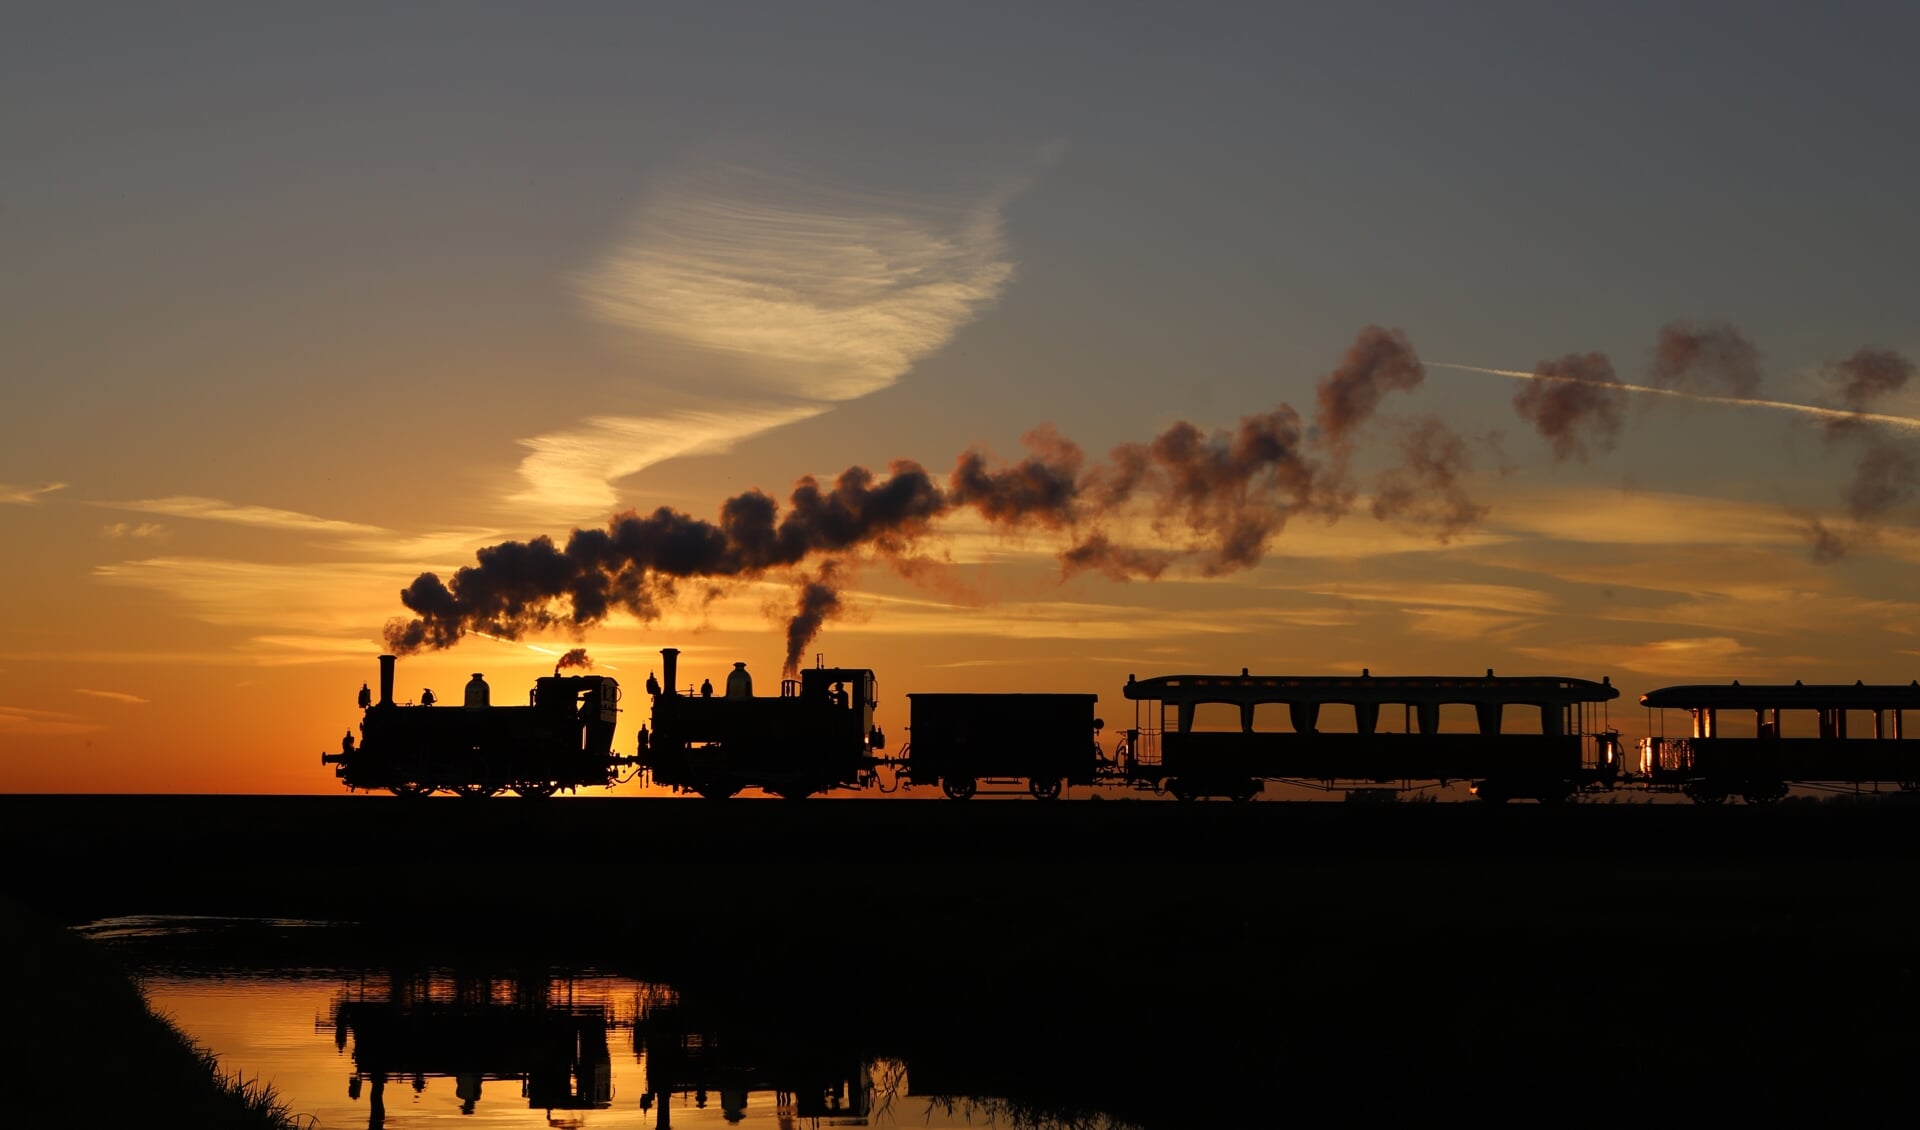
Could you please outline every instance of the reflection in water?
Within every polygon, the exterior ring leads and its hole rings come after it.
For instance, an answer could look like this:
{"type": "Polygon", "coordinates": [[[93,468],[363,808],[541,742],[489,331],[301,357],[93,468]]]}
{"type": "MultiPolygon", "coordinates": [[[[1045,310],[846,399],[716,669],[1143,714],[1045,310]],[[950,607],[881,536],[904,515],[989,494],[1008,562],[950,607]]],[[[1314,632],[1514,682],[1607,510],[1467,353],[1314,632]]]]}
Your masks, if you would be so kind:
{"type": "Polygon", "coordinates": [[[351,1040],[354,1071],[347,1093],[356,1100],[366,1090],[370,1127],[384,1125],[386,1088],[392,1079],[407,1079],[418,1093],[428,1077],[453,1078],[461,1114],[473,1114],[488,1080],[514,1083],[527,1108],[550,1111],[605,1110],[612,1104],[612,1070],[608,1030],[632,1025],[609,997],[576,998],[571,980],[557,985],[545,971],[504,979],[484,974],[395,971],[374,988],[362,983],[338,995],[331,1016],[319,1026],[333,1028],[335,1049],[344,1051],[351,1040]]]}
{"type": "MultiPolygon", "coordinates": [[[[85,931],[113,946],[141,976],[153,1003],[233,1068],[272,1083],[295,1113],[316,1117],[318,1126],[404,1130],[444,1125],[640,1128],[737,1124],[790,1130],[804,1126],[1115,1126],[997,1100],[927,1099],[911,1090],[908,1065],[845,1037],[814,1010],[797,1007],[792,1015],[711,1005],[663,985],[588,969],[551,967],[543,963],[466,960],[447,966],[413,959],[327,961],[328,940],[351,937],[345,929],[304,923],[121,919],[85,931]]],[[[938,1069],[943,1090],[958,1082],[949,1066],[938,1069]]]]}

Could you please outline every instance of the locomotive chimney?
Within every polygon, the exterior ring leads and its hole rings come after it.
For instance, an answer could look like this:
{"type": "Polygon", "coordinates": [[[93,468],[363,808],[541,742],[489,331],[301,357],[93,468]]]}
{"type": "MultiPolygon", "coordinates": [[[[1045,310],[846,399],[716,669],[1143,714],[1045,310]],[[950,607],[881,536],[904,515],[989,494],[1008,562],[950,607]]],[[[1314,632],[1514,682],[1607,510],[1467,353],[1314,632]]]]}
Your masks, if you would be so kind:
{"type": "Polygon", "coordinates": [[[674,648],[663,648],[661,652],[663,667],[663,681],[664,693],[669,696],[677,694],[677,657],[680,649],[674,648]]]}
{"type": "Polygon", "coordinates": [[[378,704],[382,706],[392,705],[396,657],[390,654],[379,655],[380,673],[380,688],[378,704]]]}

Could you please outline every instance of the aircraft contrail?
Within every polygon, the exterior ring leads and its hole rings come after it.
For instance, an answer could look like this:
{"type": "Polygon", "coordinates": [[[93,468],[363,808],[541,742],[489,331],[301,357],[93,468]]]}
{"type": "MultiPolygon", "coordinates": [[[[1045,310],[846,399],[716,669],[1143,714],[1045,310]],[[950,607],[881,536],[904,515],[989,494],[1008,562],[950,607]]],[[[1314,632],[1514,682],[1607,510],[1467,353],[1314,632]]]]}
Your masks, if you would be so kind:
{"type": "MultiPolygon", "coordinates": [[[[1876,423],[1913,432],[1920,432],[1920,418],[1872,412],[1858,412],[1800,403],[1709,394],[1675,389],[1622,383],[1614,386],[1625,391],[1678,398],[1697,402],[1788,411],[1825,420],[1850,420],[1876,423]]],[[[1578,383],[1579,378],[1522,371],[1428,361],[1427,366],[1502,376],[1516,379],[1571,383],[1578,383]]]]}

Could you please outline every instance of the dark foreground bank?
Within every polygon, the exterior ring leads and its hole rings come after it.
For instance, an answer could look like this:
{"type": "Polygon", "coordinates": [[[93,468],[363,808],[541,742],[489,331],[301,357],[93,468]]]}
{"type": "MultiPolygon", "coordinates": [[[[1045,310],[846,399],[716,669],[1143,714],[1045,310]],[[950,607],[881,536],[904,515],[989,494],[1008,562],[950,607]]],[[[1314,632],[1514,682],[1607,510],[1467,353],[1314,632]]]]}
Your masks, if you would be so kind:
{"type": "Polygon", "coordinates": [[[164,1018],[153,1014],[139,991],[112,957],[72,934],[56,922],[0,896],[0,950],[10,963],[10,988],[0,1002],[2,1054],[10,1077],[26,1085],[9,1087],[4,1099],[8,1125],[72,1125],[76,1115],[89,1119],[109,1117],[129,1125],[174,1125],[245,1130],[288,1130],[300,1124],[279,1101],[270,1087],[227,1070],[164,1018]]]}
{"type": "Polygon", "coordinates": [[[312,965],[453,964],[477,944],[520,961],[588,962],[679,986],[720,1013],[906,1058],[917,1088],[1012,1096],[1051,1110],[1103,1110],[1148,1127],[1260,1120],[1245,1104],[1272,1094],[1324,1121],[1451,1117],[1512,1121],[1751,1116],[1847,1119],[1907,1110],[1907,1068],[1920,1054],[1920,925],[1912,908],[1920,874],[1920,810],[1887,804],[1737,808],[1389,806],[656,801],[408,802],[385,798],[46,798],[0,797],[2,834],[47,862],[8,881],[18,895],[72,919],[119,914],[221,914],[357,921],[357,954],[311,954],[312,965]]]}

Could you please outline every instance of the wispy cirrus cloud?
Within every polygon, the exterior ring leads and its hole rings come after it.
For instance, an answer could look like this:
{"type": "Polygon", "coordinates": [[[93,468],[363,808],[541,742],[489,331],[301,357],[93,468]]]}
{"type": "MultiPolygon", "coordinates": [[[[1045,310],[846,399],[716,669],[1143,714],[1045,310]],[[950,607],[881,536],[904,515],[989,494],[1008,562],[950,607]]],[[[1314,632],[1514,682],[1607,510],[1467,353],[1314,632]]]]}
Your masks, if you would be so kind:
{"type": "Polygon", "coordinates": [[[212,521],[261,528],[332,534],[377,534],[385,532],[381,527],[306,514],[301,512],[261,506],[239,504],[217,499],[188,496],[173,496],[146,500],[104,501],[93,503],[105,508],[166,515],[177,518],[212,521]]]}
{"type": "Polygon", "coordinates": [[[809,399],[841,401],[885,388],[919,360],[945,345],[1012,277],[999,212],[1010,193],[1004,190],[980,198],[884,191],[788,164],[727,160],[660,180],[609,254],[576,281],[589,311],[603,320],[746,359],[760,385],[809,399]]]}
{"type": "Polygon", "coordinates": [[[150,539],[164,537],[169,531],[163,523],[140,522],[142,523],[114,523],[103,527],[101,533],[106,537],[116,539],[150,539]]]}
{"type": "MultiPolygon", "coordinates": [[[[1582,657],[1593,665],[1622,669],[1640,674],[1687,677],[1697,681],[1718,681],[1743,674],[1774,673],[1803,661],[1792,657],[1764,656],[1732,636],[1672,638],[1625,644],[1583,643],[1577,648],[1582,657]]],[[[1515,648],[1519,653],[1542,659],[1563,660],[1569,650],[1566,645],[1515,648]]]]}
{"type": "Polygon", "coordinates": [[[270,564],[235,560],[188,557],[158,557],[96,566],[92,575],[100,581],[158,592],[183,602],[196,618],[213,624],[327,637],[374,629],[385,614],[383,595],[397,592],[391,563],[270,564]]]}
{"type": "Polygon", "coordinates": [[[61,482],[53,482],[34,487],[20,486],[12,484],[0,483],[0,504],[36,504],[46,495],[65,489],[69,485],[61,482]]]}
{"type": "Polygon", "coordinates": [[[523,485],[507,502],[566,517],[609,508],[619,500],[613,482],[670,458],[722,452],[740,440],[818,415],[837,404],[890,386],[919,361],[943,347],[999,295],[1012,276],[1001,212],[1019,186],[907,192],[876,188],[873,177],[831,173],[757,155],[701,162],[655,182],[610,249],[571,281],[588,314],[604,323],[718,359],[723,373],[690,392],[682,373],[643,383],[663,392],[644,413],[620,408],[520,442],[530,450],[518,466],[523,485]]]}
{"type": "Polygon", "coordinates": [[[70,713],[33,708],[0,705],[0,735],[17,736],[59,736],[99,732],[106,727],[70,713]]]}
{"type": "Polygon", "coordinates": [[[724,410],[670,409],[649,417],[592,417],[577,427],[520,440],[530,451],[518,468],[525,487],[508,497],[511,503],[556,516],[606,512],[620,501],[612,482],[673,457],[725,453],[739,439],[817,415],[828,410],[825,404],[790,403],[755,406],[734,406],[724,410]]]}
{"type": "Polygon", "coordinates": [[[109,701],[126,704],[148,704],[150,699],[124,692],[83,688],[75,688],[73,693],[109,701]]]}

